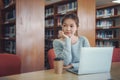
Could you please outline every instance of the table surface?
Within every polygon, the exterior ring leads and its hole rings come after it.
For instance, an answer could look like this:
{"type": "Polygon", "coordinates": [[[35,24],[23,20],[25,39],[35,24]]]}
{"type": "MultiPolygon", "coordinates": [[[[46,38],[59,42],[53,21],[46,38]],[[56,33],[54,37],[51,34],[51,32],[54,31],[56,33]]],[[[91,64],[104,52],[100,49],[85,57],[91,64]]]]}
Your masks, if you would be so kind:
{"type": "Polygon", "coordinates": [[[111,72],[109,73],[102,73],[96,74],[82,75],[78,75],[65,71],[64,70],[63,74],[58,74],[54,73],[54,69],[46,70],[32,72],[19,74],[18,75],[14,75],[2,77],[1,76],[0,80],[120,80],[120,62],[114,62],[113,64],[112,62],[111,72]]]}

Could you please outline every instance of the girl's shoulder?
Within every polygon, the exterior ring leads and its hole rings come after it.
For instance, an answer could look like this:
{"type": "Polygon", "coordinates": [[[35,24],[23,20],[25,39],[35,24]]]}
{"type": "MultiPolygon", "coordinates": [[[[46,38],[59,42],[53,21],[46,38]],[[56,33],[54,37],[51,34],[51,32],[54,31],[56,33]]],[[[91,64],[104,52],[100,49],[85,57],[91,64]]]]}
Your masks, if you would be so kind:
{"type": "Polygon", "coordinates": [[[60,44],[64,42],[60,39],[54,39],[53,42],[53,44],[60,44]]]}
{"type": "Polygon", "coordinates": [[[57,43],[60,42],[60,39],[55,39],[52,41],[56,43],[57,41],[57,43]]]}
{"type": "Polygon", "coordinates": [[[78,38],[81,40],[85,40],[88,39],[84,36],[79,36],[78,38]]]}

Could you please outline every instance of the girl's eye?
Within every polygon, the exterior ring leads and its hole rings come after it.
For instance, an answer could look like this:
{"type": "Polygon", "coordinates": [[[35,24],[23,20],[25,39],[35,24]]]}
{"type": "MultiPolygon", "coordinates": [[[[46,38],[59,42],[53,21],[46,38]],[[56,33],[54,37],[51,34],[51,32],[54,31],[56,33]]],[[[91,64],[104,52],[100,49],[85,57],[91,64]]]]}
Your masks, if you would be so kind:
{"type": "Polygon", "coordinates": [[[74,26],[69,26],[72,28],[74,26]]]}
{"type": "Polygon", "coordinates": [[[63,27],[66,27],[66,25],[63,25],[63,27]]]}

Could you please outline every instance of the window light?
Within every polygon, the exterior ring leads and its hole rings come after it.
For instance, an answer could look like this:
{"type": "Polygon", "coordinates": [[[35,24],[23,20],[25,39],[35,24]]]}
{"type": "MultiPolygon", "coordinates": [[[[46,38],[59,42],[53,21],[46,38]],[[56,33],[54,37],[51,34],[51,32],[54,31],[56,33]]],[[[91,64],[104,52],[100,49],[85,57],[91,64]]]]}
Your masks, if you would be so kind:
{"type": "Polygon", "coordinates": [[[113,0],[115,1],[111,1],[114,3],[120,3],[120,0],[113,0]]]}

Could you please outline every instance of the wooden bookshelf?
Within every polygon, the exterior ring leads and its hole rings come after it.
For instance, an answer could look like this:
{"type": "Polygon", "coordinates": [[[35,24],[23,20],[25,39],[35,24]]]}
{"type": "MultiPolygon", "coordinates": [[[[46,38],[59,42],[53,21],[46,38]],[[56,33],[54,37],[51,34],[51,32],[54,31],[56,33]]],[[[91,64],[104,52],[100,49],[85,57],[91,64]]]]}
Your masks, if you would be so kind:
{"type": "Polygon", "coordinates": [[[96,15],[96,46],[103,46],[101,47],[106,46],[110,46],[118,48],[120,48],[120,39],[119,34],[120,36],[120,21],[119,23],[120,19],[120,4],[115,4],[113,5],[109,5],[98,7],[97,6],[96,15]]]}
{"type": "Polygon", "coordinates": [[[1,0],[1,4],[3,4],[2,8],[1,9],[1,14],[2,18],[1,16],[2,21],[1,26],[1,34],[0,32],[1,36],[1,39],[0,37],[2,45],[0,46],[2,47],[1,52],[5,52],[4,53],[6,52],[12,54],[16,54],[16,47],[15,49],[16,43],[15,45],[16,41],[15,29],[16,27],[16,11],[14,10],[16,10],[15,6],[16,6],[15,0],[8,0],[10,1],[6,0],[1,0]],[[6,43],[7,42],[9,43],[6,43]]]}
{"type": "MultiPolygon", "coordinates": [[[[90,5],[88,8],[88,1],[82,0],[65,0],[61,1],[47,5],[45,7],[45,15],[47,15],[47,17],[45,17],[45,21],[51,19],[55,20],[53,21],[53,25],[52,27],[48,26],[49,27],[45,26],[45,54],[47,57],[47,53],[49,49],[53,48],[53,44],[52,43],[54,39],[58,38],[58,31],[61,30],[61,22],[62,18],[65,14],[70,12],[73,13],[77,14],[79,18],[80,22],[80,26],[78,31],[79,33],[77,34],[84,36],[85,36],[89,39],[91,46],[95,46],[95,0],[91,0],[90,3],[89,1],[90,5]],[[92,36],[92,38],[90,34],[94,35],[92,36]],[[86,13],[81,13],[81,12],[85,12],[86,13]],[[92,29],[92,33],[90,33],[91,31],[92,29]],[[48,31],[52,31],[52,33],[50,32],[48,31]],[[51,36],[48,35],[53,35],[51,36]]],[[[45,25],[47,25],[46,22],[45,25]]]]}
{"type": "Polygon", "coordinates": [[[5,6],[1,9],[4,11],[13,10],[11,9],[15,8],[16,2],[15,0],[11,0],[11,3],[10,1],[8,5],[3,5],[5,6]]]}
{"type": "Polygon", "coordinates": [[[14,54],[19,56],[21,60],[21,72],[28,72],[42,70],[44,69],[44,39],[45,41],[44,34],[44,17],[45,19],[44,13],[44,9],[45,5],[44,0],[9,0],[0,0],[0,50],[1,54],[4,53],[11,53],[11,49],[12,47],[14,52],[15,50],[15,53],[14,54]],[[15,10],[15,17],[10,19],[6,19],[9,12],[13,10],[15,10]],[[12,37],[13,36],[9,36],[9,31],[13,25],[15,25],[15,29],[14,27],[15,33],[14,31],[15,35],[12,37]],[[15,1],[13,2],[7,3],[7,5],[6,6],[4,1],[15,1]],[[12,42],[15,46],[9,46],[12,42]],[[7,27],[7,31],[5,30],[7,27]],[[5,44],[10,44],[8,45],[5,44]]]}

